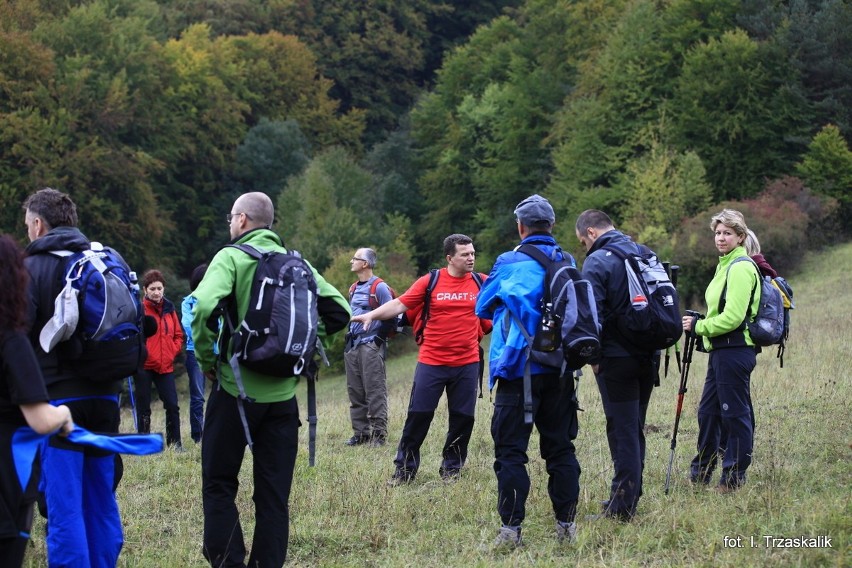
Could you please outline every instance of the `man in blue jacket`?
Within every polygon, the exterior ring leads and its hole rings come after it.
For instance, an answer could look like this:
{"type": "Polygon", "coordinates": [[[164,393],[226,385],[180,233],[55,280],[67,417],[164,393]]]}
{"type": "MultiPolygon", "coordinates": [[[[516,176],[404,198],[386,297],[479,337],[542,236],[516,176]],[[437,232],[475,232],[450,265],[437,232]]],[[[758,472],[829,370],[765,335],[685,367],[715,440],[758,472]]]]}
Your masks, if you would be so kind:
{"type": "MultiPolygon", "coordinates": [[[[490,349],[490,389],[496,387],[491,429],[495,447],[494,467],[498,485],[498,511],[503,522],[494,545],[501,548],[514,548],[522,544],[521,525],[525,517],[525,504],[530,488],[530,479],[525,466],[528,462],[527,449],[533,426],[524,421],[523,382],[527,343],[515,319],[522,321],[527,333],[532,337],[542,317],[540,304],[544,291],[544,267],[527,254],[513,250],[499,256],[477,299],[476,312],[479,317],[492,319],[494,326],[490,349]]],[[[580,469],[573,442],[578,433],[577,408],[572,377],[561,373],[560,369],[531,362],[533,406],[533,421],[540,435],[540,451],[549,475],[548,490],[556,521],[556,537],[560,542],[574,542],[576,532],[575,517],[578,498],[580,469]]],[[[551,233],[555,220],[553,208],[546,199],[538,195],[532,195],[520,203],[514,211],[521,244],[533,244],[553,259],[574,259],[560,249],[551,233]]]]}

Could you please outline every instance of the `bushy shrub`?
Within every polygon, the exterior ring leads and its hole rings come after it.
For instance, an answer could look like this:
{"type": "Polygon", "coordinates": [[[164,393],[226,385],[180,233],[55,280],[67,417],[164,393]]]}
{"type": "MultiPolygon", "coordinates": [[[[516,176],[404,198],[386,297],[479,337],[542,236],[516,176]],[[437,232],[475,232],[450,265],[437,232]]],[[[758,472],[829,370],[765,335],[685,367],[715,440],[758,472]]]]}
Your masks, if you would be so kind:
{"type": "MultiPolygon", "coordinates": [[[[806,248],[815,249],[834,242],[839,226],[839,203],[835,198],[820,194],[805,186],[804,182],[796,177],[786,176],[769,182],[764,190],[755,200],[763,202],[763,208],[778,208],[787,203],[792,204],[807,217],[807,223],[806,234],[796,236],[797,240],[807,238],[806,248]]],[[[758,234],[763,249],[769,251],[773,254],[785,254],[784,248],[768,248],[770,243],[764,244],[764,238],[747,218],[750,227],[758,234]]]]}

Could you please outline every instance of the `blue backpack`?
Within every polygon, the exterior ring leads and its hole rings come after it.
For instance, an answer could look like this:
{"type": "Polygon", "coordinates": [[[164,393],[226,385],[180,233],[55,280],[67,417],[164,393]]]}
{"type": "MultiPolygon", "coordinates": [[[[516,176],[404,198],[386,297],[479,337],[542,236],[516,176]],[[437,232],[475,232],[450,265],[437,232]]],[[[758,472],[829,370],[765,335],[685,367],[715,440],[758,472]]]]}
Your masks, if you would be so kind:
{"type": "Polygon", "coordinates": [[[147,357],[142,329],[143,311],[139,297],[135,275],[116,251],[92,241],[90,249],[77,252],[51,250],[51,254],[65,258],[64,273],[65,285],[56,300],[54,315],[40,332],[40,342],[45,353],[62,344],[62,363],[69,366],[78,374],[97,382],[119,380],[135,373],[147,357]]]}

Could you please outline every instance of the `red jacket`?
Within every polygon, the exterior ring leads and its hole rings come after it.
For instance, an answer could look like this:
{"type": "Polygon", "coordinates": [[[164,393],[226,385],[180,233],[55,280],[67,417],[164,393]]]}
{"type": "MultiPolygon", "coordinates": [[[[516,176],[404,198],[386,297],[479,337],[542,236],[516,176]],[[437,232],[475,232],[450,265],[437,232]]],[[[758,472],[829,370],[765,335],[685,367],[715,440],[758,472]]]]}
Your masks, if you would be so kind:
{"type": "Polygon", "coordinates": [[[154,317],[157,322],[157,332],[147,339],[147,345],[148,357],[143,368],[160,374],[172,373],[174,369],[174,360],[183,347],[184,333],[181,326],[179,317],[172,302],[165,298],[158,304],[155,304],[145,297],[143,301],[145,314],[154,317]]]}

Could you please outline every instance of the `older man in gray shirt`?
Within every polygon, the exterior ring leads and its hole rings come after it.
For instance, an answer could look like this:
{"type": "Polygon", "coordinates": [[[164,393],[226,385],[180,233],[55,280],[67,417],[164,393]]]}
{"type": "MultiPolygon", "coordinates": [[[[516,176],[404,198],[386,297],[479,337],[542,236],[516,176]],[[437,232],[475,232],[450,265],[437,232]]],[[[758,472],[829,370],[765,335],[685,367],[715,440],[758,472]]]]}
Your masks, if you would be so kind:
{"type": "MultiPolygon", "coordinates": [[[[347,388],[350,401],[350,416],[354,435],[344,443],[348,446],[366,444],[383,447],[387,438],[388,400],[386,380],[385,361],[387,335],[396,320],[390,320],[366,330],[360,322],[351,322],[347,336],[344,358],[347,380],[347,388]]],[[[353,316],[367,313],[392,300],[393,296],[389,286],[372,273],[378,257],[372,248],[359,248],[350,261],[351,271],[357,274],[358,280],[350,287],[349,298],[353,316]]]]}

